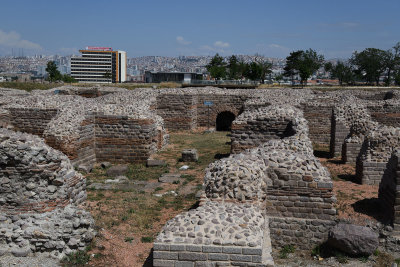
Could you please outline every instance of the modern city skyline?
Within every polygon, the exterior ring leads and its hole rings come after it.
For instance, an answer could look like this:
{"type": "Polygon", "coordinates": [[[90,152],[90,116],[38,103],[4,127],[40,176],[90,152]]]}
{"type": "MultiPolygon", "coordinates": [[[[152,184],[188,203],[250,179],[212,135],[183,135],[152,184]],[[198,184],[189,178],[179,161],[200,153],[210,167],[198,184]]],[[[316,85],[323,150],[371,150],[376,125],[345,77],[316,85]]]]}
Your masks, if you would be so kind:
{"type": "Polygon", "coordinates": [[[338,1],[330,2],[310,0],[306,1],[285,1],[281,3],[277,1],[204,1],[200,2],[182,1],[107,1],[65,1],[40,0],[36,1],[19,1],[3,0],[0,21],[0,56],[12,55],[12,50],[19,52],[22,48],[25,55],[40,54],[78,54],[78,50],[90,45],[118,47],[125,51],[132,57],[151,55],[170,56],[189,55],[212,55],[218,52],[223,55],[238,54],[253,54],[257,53],[270,57],[286,57],[292,50],[313,48],[327,58],[345,58],[351,56],[353,51],[360,51],[369,46],[387,50],[400,41],[400,18],[397,14],[400,4],[399,0],[388,0],[384,2],[369,0],[338,1]]]}

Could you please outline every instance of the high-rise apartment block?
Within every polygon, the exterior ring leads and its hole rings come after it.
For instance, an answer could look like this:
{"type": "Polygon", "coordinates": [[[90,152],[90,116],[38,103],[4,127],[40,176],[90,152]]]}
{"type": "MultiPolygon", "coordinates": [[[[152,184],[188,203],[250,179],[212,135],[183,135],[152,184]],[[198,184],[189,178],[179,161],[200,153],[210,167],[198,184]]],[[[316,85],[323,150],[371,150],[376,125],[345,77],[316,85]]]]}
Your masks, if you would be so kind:
{"type": "Polygon", "coordinates": [[[71,57],[71,76],[80,82],[105,83],[120,83],[126,81],[126,65],[127,63],[125,51],[113,51],[111,47],[97,47],[89,46],[84,50],[80,50],[82,57],[71,57]]]}

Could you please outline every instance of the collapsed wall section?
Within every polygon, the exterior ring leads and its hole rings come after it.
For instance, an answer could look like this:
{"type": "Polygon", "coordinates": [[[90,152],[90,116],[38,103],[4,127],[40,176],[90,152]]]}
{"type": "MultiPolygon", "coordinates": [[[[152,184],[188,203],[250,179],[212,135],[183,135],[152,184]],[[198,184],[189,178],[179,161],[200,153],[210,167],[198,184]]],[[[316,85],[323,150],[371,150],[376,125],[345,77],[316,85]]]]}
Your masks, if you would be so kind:
{"type": "Polygon", "coordinates": [[[256,147],[263,143],[273,139],[282,139],[292,136],[296,134],[299,135],[307,134],[306,120],[302,116],[302,111],[298,109],[285,105],[271,105],[269,106],[245,111],[233,122],[231,136],[231,153],[239,153],[244,150],[256,147]]]}
{"type": "Polygon", "coordinates": [[[400,146],[400,128],[397,128],[385,126],[381,126],[370,132],[365,138],[359,156],[357,157],[356,168],[356,177],[359,182],[363,184],[378,185],[381,181],[385,171],[388,162],[394,150],[400,146]]]}
{"type": "Polygon", "coordinates": [[[86,198],[86,183],[84,177],[75,171],[68,158],[60,152],[46,145],[42,139],[32,135],[0,129],[0,211],[2,215],[0,219],[0,251],[27,256],[31,252],[37,252],[52,251],[57,256],[61,257],[75,249],[82,248],[90,242],[94,235],[93,227],[94,223],[89,213],[76,207],[76,205],[83,202],[86,198]]]}

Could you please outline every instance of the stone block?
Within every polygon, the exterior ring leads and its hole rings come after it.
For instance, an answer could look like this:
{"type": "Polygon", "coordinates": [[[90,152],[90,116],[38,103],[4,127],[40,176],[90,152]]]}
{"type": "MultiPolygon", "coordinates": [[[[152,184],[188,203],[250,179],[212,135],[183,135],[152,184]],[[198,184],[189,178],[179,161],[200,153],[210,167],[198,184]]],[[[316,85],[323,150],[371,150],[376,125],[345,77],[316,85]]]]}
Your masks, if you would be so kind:
{"type": "Polygon", "coordinates": [[[185,162],[194,162],[198,161],[198,154],[196,149],[186,149],[182,151],[182,161],[185,162]]]}
{"type": "Polygon", "coordinates": [[[222,247],[220,246],[203,246],[203,252],[208,253],[221,253],[222,251],[222,247]]]}
{"type": "Polygon", "coordinates": [[[170,247],[170,251],[185,251],[185,245],[181,244],[171,244],[170,247]]]}
{"type": "Polygon", "coordinates": [[[208,256],[209,261],[210,260],[217,261],[225,261],[229,260],[229,256],[228,254],[216,253],[212,253],[208,254],[208,256]]]}
{"type": "Polygon", "coordinates": [[[206,261],[207,259],[207,254],[200,253],[188,252],[179,252],[179,260],[188,261],[206,261]]]}
{"type": "Polygon", "coordinates": [[[146,162],[146,166],[149,167],[153,167],[164,166],[166,165],[165,161],[161,160],[148,159],[146,162]]]}
{"type": "Polygon", "coordinates": [[[158,259],[154,259],[153,262],[153,266],[156,267],[174,267],[175,265],[175,261],[171,260],[164,260],[158,259]]]}
{"type": "Polygon", "coordinates": [[[234,254],[242,254],[242,248],[238,247],[230,247],[224,246],[223,249],[223,253],[234,254]]]}
{"type": "Polygon", "coordinates": [[[153,255],[154,259],[174,260],[177,260],[178,258],[178,252],[159,251],[153,251],[153,255]]]}

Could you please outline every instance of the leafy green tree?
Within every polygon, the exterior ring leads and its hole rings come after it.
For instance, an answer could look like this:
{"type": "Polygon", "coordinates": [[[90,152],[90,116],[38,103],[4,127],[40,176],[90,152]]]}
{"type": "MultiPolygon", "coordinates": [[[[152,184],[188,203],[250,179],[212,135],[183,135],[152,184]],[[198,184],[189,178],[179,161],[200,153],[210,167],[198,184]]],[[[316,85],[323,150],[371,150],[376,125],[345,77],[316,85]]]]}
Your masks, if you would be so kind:
{"type": "Polygon", "coordinates": [[[387,76],[385,80],[385,85],[388,86],[391,84],[392,79],[392,75],[393,71],[396,72],[396,70],[400,69],[400,42],[398,42],[391,50],[387,51],[387,76]]]}
{"type": "Polygon", "coordinates": [[[286,64],[284,68],[284,73],[283,75],[287,77],[290,77],[292,81],[292,86],[294,83],[294,76],[298,74],[299,70],[299,65],[300,59],[304,51],[300,50],[291,52],[287,58],[286,56],[286,64]]]}
{"type": "Polygon", "coordinates": [[[387,61],[389,56],[387,51],[382,50],[374,48],[368,48],[360,52],[354,52],[350,61],[356,68],[355,73],[361,78],[367,82],[367,83],[372,84],[376,81],[376,85],[379,85],[380,76],[384,73],[387,68],[387,61]]]}
{"type": "Polygon", "coordinates": [[[249,79],[255,81],[260,79],[261,76],[262,78],[262,69],[260,64],[256,62],[252,62],[248,64],[247,64],[245,69],[244,76],[249,79]]]}
{"type": "Polygon", "coordinates": [[[239,61],[235,55],[231,55],[233,56],[229,57],[227,68],[228,68],[228,78],[232,80],[236,80],[240,78],[242,73],[241,73],[239,61]]]}
{"type": "Polygon", "coordinates": [[[293,82],[294,75],[299,74],[301,81],[304,86],[309,77],[321,67],[324,61],[324,57],[322,55],[318,55],[315,50],[309,49],[305,51],[301,50],[291,52],[290,54],[286,59],[286,65],[284,69],[285,71],[284,75],[292,78],[292,84],[293,82]]]}
{"type": "Polygon", "coordinates": [[[339,83],[342,87],[343,83],[347,83],[348,84],[354,81],[354,76],[352,67],[345,63],[341,61],[338,61],[336,65],[334,65],[330,62],[326,63],[325,66],[325,70],[329,72],[330,72],[330,77],[333,78],[337,78],[339,81],[339,83]]]}
{"type": "Polygon", "coordinates": [[[226,64],[224,61],[223,57],[219,56],[219,54],[217,53],[206,66],[207,71],[210,73],[211,77],[215,78],[216,79],[221,79],[226,77],[226,64]]]}
{"type": "Polygon", "coordinates": [[[323,55],[318,55],[315,50],[309,49],[307,50],[301,54],[300,60],[298,63],[298,69],[301,80],[302,85],[305,85],[308,78],[321,67],[324,61],[324,59],[323,55]]]}
{"type": "Polygon", "coordinates": [[[58,81],[62,79],[62,75],[61,74],[58,70],[56,65],[54,61],[49,61],[47,64],[46,71],[48,74],[48,80],[51,82],[58,81]]]}

